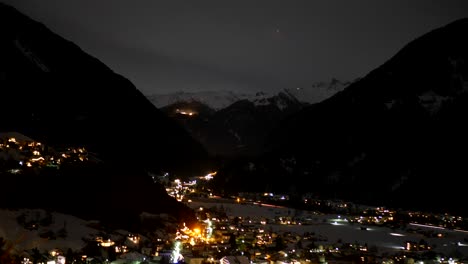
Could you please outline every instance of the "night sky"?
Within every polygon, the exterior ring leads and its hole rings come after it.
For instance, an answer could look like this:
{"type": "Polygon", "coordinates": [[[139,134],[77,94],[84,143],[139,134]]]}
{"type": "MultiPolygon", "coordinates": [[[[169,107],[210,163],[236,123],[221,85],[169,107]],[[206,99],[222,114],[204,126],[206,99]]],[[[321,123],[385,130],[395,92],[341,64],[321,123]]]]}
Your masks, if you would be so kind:
{"type": "Polygon", "coordinates": [[[129,78],[144,94],[207,90],[276,91],[285,88],[310,86],[315,81],[327,81],[333,77],[347,81],[363,76],[386,61],[410,41],[436,28],[468,15],[468,0],[296,0],[186,0],[145,1],[138,0],[0,0],[15,7],[32,18],[43,23],[53,31],[75,43],[88,53],[96,57],[116,72],[129,78]]]}

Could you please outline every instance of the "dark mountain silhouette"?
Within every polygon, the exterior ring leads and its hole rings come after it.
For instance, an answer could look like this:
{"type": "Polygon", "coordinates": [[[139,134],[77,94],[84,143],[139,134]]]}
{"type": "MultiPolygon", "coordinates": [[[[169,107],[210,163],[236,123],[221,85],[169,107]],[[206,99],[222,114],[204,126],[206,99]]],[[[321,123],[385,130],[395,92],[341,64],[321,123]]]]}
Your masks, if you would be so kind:
{"type": "Polygon", "coordinates": [[[268,182],[279,191],[313,192],[321,197],[347,199],[373,204],[384,204],[402,207],[454,212],[467,214],[466,208],[459,202],[466,200],[464,184],[468,170],[467,164],[468,156],[468,128],[465,124],[468,116],[468,19],[461,19],[424,35],[408,44],[392,58],[366,76],[325,101],[307,107],[284,121],[269,140],[269,154],[254,163],[248,171],[239,166],[231,170],[225,169],[224,175],[252,175],[252,168],[256,168],[256,174],[261,176],[257,182],[252,184],[262,188],[268,182]]]}
{"type": "MultiPolygon", "coordinates": [[[[159,211],[177,207],[161,188],[149,188],[147,170],[157,173],[163,171],[180,177],[200,174],[210,170],[208,153],[182,127],[152,105],[136,88],[129,80],[114,72],[97,59],[83,52],[79,47],[47,29],[44,25],[29,18],[8,5],[0,4],[0,88],[2,92],[0,108],[0,131],[15,131],[54,147],[72,146],[84,146],[105,163],[98,170],[88,171],[86,177],[77,172],[71,173],[69,178],[62,175],[59,182],[68,184],[67,195],[80,193],[86,197],[108,197],[106,204],[122,204],[121,208],[132,208],[159,211]]],[[[47,192],[51,189],[34,188],[36,192],[47,192]]]]}
{"type": "Polygon", "coordinates": [[[276,95],[269,97],[259,94],[251,100],[245,99],[239,100],[224,108],[216,111],[201,103],[193,100],[189,102],[178,102],[162,108],[161,109],[184,126],[190,133],[195,138],[204,145],[207,150],[214,156],[218,156],[228,158],[243,156],[257,156],[263,153],[266,144],[265,140],[270,132],[277,126],[282,119],[302,109],[306,104],[300,102],[293,96],[285,92],[281,92],[276,95]],[[193,115],[181,114],[181,110],[193,111],[193,115]]]}

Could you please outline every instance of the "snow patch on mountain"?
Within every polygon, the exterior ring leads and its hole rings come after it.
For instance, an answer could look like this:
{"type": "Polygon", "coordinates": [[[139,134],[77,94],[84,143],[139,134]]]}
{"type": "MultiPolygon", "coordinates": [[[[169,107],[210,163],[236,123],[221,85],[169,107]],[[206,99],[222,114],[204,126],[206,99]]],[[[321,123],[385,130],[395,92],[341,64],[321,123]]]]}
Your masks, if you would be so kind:
{"type": "Polygon", "coordinates": [[[445,96],[441,96],[437,94],[432,91],[428,91],[428,92],[421,94],[419,97],[420,104],[429,112],[432,113],[437,113],[444,101],[448,100],[450,97],[445,96]]]}
{"type": "Polygon", "coordinates": [[[392,109],[393,107],[397,102],[396,100],[390,100],[387,102],[385,102],[385,105],[388,110],[392,109]]]}
{"type": "Polygon", "coordinates": [[[40,58],[28,47],[22,43],[21,43],[19,39],[16,39],[14,42],[15,45],[22,54],[27,58],[34,64],[44,72],[50,72],[50,70],[40,58]]]}
{"type": "Polygon", "coordinates": [[[255,106],[262,106],[270,104],[269,100],[268,99],[273,96],[273,95],[263,92],[258,92],[246,98],[244,98],[254,103],[255,106]]]}
{"type": "Polygon", "coordinates": [[[317,103],[326,99],[330,97],[336,93],[342,90],[352,83],[350,82],[343,82],[339,80],[333,78],[328,82],[317,82],[313,84],[309,87],[304,87],[289,88],[285,89],[287,92],[301,102],[310,104],[317,103]]]}
{"type": "Polygon", "coordinates": [[[287,108],[288,104],[283,100],[278,100],[276,103],[276,107],[277,105],[278,109],[283,110],[287,108]]]}

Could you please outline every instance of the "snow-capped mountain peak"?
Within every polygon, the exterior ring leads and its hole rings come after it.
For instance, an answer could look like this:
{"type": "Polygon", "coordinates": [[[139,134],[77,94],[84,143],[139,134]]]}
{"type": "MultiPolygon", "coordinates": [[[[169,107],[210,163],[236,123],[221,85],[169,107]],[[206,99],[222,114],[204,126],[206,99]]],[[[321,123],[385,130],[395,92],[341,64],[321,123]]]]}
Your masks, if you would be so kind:
{"type": "Polygon", "coordinates": [[[175,103],[182,102],[191,102],[196,101],[204,104],[215,110],[219,110],[224,108],[237,101],[242,99],[247,96],[244,94],[235,93],[230,91],[211,91],[191,92],[187,92],[179,91],[179,92],[164,94],[156,94],[148,95],[147,97],[156,107],[161,108],[175,103]]]}
{"type": "Polygon", "coordinates": [[[161,108],[175,103],[186,102],[191,102],[195,101],[206,105],[216,111],[223,109],[236,102],[242,100],[247,100],[253,103],[257,106],[267,105],[273,102],[276,103],[279,109],[284,109],[284,102],[270,99],[281,94],[288,97],[291,100],[310,104],[319,102],[329,97],[342,90],[352,82],[345,82],[332,78],[330,81],[313,83],[311,86],[302,88],[298,87],[294,88],[286,88],[278,93],[274,93],[261,91],[257,92],[213,91],[187,92],[182,91],[164,94],[151,94],[146,96],[156,107],[161,108]]]}

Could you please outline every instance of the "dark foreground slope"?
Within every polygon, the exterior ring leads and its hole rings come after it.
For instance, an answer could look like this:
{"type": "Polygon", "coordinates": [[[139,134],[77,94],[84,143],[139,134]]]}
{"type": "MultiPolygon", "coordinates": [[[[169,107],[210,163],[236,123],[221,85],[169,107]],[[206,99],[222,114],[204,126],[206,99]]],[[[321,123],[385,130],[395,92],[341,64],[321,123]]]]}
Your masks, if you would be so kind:
{"type": "Polygon", "coordinates": [[[379,201],[435,209],[462,210],[459,201],[466,200],[464,182],[467,176],[468,142],[466,122],[468,115],[468,19],[463,19],[433,31],[411,42],[386,63],[329,100],[306,109],[298,115],[284,123],[273,142],[281,142],[272,150],[278,155],[291,155],[297,158],[295,179],[308,181],[310,189],[328,195],[332,194],[369,201],[379,201]]]}
{"type": "MultiPolygon", "coordinates": [[[[82,204],[82,207],[105,207],[110,204],[120,203],[124,207],[163,211],[175,207],[175,201],[167,196],[162,188],[147,189],[152,183],[146,172],[168,172],[173,175],[188,176],[209,170],[208,155],[201,145],[190,137],[187,132],[152,105],[136,88],[130,81],[110,69],[100,61],[84,52],[77,46],[47,29],[44,25],[30,19],[9,6],[0,3],[0,86],[2,103],[0,105],[0,131],[15,131],[54,147],[83,146],[104,162],[93,166],[93,171],[85,172],[90,167],[60,176],[59,181],[67,185],[65,199],[80,199],[72,196],[80,193],[90,197],[107,197],[105,202],[82,204]]],[[[46,184],[34,188],[34,193],[54,192],[59,190],[42,189],[46,184]]],[[[22,186],[11,186],[11,194],[22,186]]],[[[26,198],[31,199],[33,194],[28,192],[26,198]]],[[[20,181],[20,185],[28,185],[28,182],[20,181]]]]}

